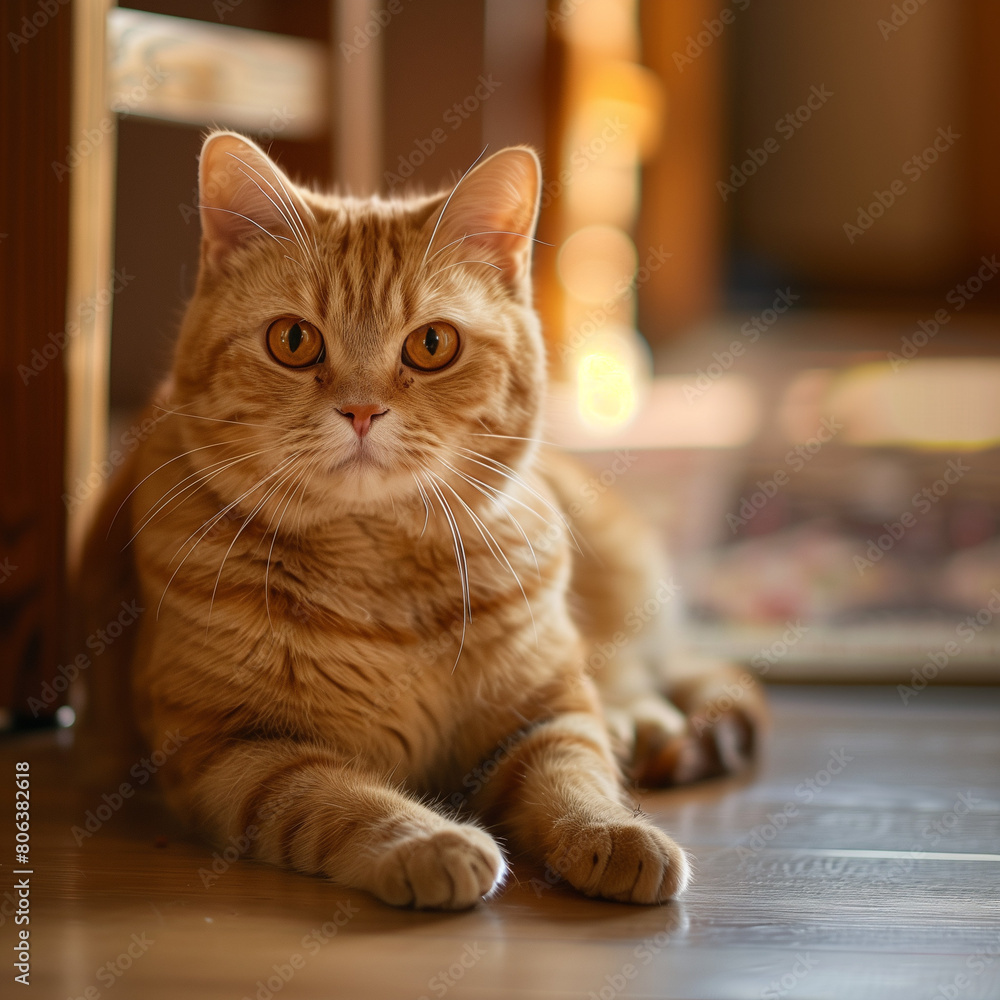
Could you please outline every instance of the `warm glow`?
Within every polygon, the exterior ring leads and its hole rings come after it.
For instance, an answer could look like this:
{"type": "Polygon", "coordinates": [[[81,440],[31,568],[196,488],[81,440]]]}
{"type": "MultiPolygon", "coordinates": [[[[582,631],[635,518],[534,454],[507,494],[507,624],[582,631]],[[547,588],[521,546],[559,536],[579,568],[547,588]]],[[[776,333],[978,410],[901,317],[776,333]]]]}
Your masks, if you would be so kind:
{"type": "Polygon", "coordinates": [[[778,406],[776,415],[778,424],[790,442],[806,442],[815,435],[824,417],[830,416],[828,398],[831,386],[836,379],[836,370],[829,369],[806,369],[797,374],[786,389],[778,406]]]}
{"type": "Polygon", "coordinates": [[[737,448],[747,444],[759,431],[762,412],[760,393],[749,379],[735,374],[721,377],[709,391],[696,398],[690,396],[690,376],[661,377],[651,381],[641,394],[634,419],[630,423],[612,427],[604,424],[599,433],[583,416],[580,387],[556,382],[550,388],[544,433],[545,438],[569,449],[580,451],[595,451],[620,448],[637,449],[737,448]]]}
{"type": "Polygon", "coordinates": [[[633,3],[615,0],[567,0],[563,8],[557,8],[555,27],[564,34],[571,45],[595,52],[612,53],[625,57],[638,57],[636,33],[636,17],[633,3]],[[565,9],[565,16],[559,16],[565,9]]]}
{"type": "Polygon", "coordinates": [[[607,353],[590,353],[581,360],[578,370],[578,387],[580,414],[585,423],[592,426],[613,428],[624,424],[634,415],[636,407],[636,394],[633,376],[622,362],[621,358],[607,353]]]}
{"type": "Polygon", "coordinates": [[[633,279],[638,265],[638,255],[632,239],[620,228],[604,225],[591,225],[583,228],[570,235],[561,248],[557,262],[558,274],[563,285],[572,296],[582,302],[598,303],[617,298],[633,279]]]}
{"type": "Polygon", "coordinates": [[[1000,441],[1000,360],[978,358],[974,359],[921,359],[892,363],[863,365],[849,370],[833,385],[827,399],[827,411],[845,424],[844,441],[853,444],[883,446],[896,445],[941,449],[976,449],[996,446],[1000,441]]]}
{"type": "Polygon", "coordinates": [[[613,163],[609,159],[596,162],[586,170],[573,175],[564,196],[566,229],[571,232],[597,219],[605,223],[625,229],[631,228],[639,208],[640,194],[638,180],[639,168],[634,160],[621,164],[613,163]]]}
{"type": "Polygon", "coordinates": [[[609,60],[595,65],[582,81],[582,114],[592,116],[603,123],[612,122],[643,159],[651,155],[659,142],[665,115],[665,98],[661,81],[647,68],[635,63],[609,60]]]}
{"type": "Polygon", "coordinates": [[[624,426],[634,417],[648,390],[651,365],[648,347],[637,331],[611,327],[587,339],[578,353],[579,359],[576,366],[577,400],[580,419],[590,428],[608,431],[624,426]]]}

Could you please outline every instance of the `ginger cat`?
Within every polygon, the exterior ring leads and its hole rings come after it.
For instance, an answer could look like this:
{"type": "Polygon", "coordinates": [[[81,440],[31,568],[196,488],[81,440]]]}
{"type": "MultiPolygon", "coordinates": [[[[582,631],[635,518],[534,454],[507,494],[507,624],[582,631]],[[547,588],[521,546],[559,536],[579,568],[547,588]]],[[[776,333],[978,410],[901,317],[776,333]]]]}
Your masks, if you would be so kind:
{"type": "Polygon", "coordinates": [[[148,411],[159,423],[110,488],[91,532],[80,574],[79,601],[88,631],[138,594],[141,621],[92,668],[88,724],[104,745],[127,755],[131,714],[147,748],[165,747],[162,785],[172,807],[216,843],[249,842],[251,856],[367,891],[391,905],[466,908],[502,885],[507,865],[494,829],[513,852],[547,865],[586,895],[649,905],[675,897],[689,882],[689,863],[679,845],[627,803],[621,768],[646,784],[665,784],[736,769],[747,761],[764,708],[758,689],[734,673],[713,673],[676,686],[668,703],[658,616],[598,669],[591,652],[618,632],[634,606],[671,596],[642,528],[611,494],[575,505],[586,476],[572,461],[537,444],[546,381],[543,340],[533,306],[530,268],[540,186],[539,160],[529,148],[508,148],[479,163],[450,192],[401,200],[323,196],[293,184],[256,144],[228,131],[208,136],[200,160],[202,243],[198,284],[182,325],[172,373],[148,411]],[[739,682],[743,696],[722,700],[739,682]]]}

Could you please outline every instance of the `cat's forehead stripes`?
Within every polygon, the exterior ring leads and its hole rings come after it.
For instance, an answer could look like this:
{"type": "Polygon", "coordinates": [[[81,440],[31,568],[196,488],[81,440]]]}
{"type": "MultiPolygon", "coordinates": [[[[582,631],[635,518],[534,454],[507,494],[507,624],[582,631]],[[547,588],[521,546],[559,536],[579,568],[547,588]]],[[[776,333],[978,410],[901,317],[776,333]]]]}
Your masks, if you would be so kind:
{"type": "Polygon", "coordinates": [[[343,203],[336,209],[322,214],[318,221],[317,243],[320,251],[311,272],[315,276],[306,292],[317,313],[347,342],[365,343],[386,327],[408,322],[414,313],[419,269],[415,262],[419,260],[420,233],[411,216],[392,211],[391,206],[373,201],[364,203],[343,203]]]}

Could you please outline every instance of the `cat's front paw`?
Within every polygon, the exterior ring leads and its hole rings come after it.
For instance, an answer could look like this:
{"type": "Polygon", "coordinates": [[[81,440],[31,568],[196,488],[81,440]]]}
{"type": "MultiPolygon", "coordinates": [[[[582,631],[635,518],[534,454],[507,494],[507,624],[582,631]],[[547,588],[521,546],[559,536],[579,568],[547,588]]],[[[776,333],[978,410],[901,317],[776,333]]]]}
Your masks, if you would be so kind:
{"type": "Polygon", "coordinates": [[[373,893],[390,905],[440,909],[463,909],[471,907],[502,882],[507,866],[499,847],[489,835],[476,827],[456,824],[440,830],[414,832],[393,843],[377,858],[373,893]]]}
{"type": "Polygon", "coordinates": [[[557,846],[547,859],[549,866],[585,895],[623,902],[642,904],[662,903],[681,894],[690,880],[690,868],[685,853],[666,833],[646,822],[631,817],[616,821],[566,822],[557,846]]]}

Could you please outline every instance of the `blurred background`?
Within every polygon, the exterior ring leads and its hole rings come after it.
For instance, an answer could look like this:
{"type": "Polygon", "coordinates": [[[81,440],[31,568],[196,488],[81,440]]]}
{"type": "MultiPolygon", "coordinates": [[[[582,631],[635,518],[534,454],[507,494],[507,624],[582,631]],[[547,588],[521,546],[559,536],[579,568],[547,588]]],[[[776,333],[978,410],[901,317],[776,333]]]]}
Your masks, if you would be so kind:
{"type": "Polygon", "coordinates": [[[986,0],[841,0],[823,5],[779,0],[158,0],[117,9],[100,0],[15,2],[6,7],[4,135],[18,136],[23,156],[5,156],[4,280],[10,332],[4,346],[10,484],[2,506],[7,560],[0,572],[5,645],[0,704],[24,722],[52,714],[59,699],[28,712],[29,695],[62,676],[75,653],[60,646],[65,564],[104,481],[138,439],[137,412],[169,365],[173,339],[197,270],[196,158],[206,126],[232,127],[258,139],[296,180],[321,187],[393,195],[452,184],[484,150],[528,142],[541,152],[545,181],[535,273],[552,374],[546,437],[578,452],[594,471],[583,501],[613,486],[625,492],[661,527],[682,597],[672,609],[692,646],[745,661],[770,680],[887,680],[919,689],[928,682],[998,681],[1000,658],[1000,350],[1000,195],[995,180],[1000,143],[1000,8],[986,0]]]}

